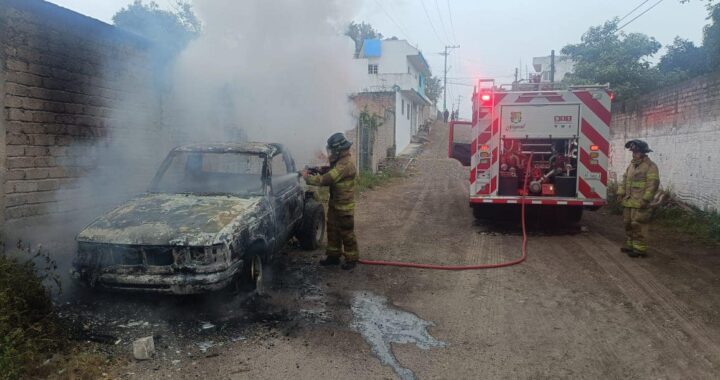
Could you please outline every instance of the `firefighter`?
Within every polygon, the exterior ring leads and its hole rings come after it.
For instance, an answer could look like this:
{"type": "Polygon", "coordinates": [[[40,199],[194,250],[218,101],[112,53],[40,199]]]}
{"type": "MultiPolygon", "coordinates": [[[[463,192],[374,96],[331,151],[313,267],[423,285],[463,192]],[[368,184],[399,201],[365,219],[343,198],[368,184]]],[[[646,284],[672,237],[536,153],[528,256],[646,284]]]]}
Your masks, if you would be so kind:
{"type": "Polygon", "coordinates": [[[655,163],[651,161],[647,154],[652,152],[647,143],[641,140],[630,140],[624,146],[632,152],[633,158],[623,177],[622,183],[618,186],[617,195],[622,201],[624,222],[626,234],[626,244],[620,249],[631,257],[645,256],[647,251],[648,222],[651,215],[650,203],[653,199],[659,187],[659,172],[655,163]]]}
{"type": "Polygon", "coordinates": [[[334,133],[327,141],[328,158],[330,165],[330,170],[321,175],[309,175],[307,171],[301,172],[308,185],[321,186],[328,186],[330,191],[327,219],[327,231],[328,241],[325,259],[320,261],[321,266],[340,265],[340,257],[344,255],[345,261],[340,268],[351,271],[356,265],[359,258],[358,248],[354,231],[355,189],[356,167],[352,160],[349,150],[352,144],[342,133],[334,133]]]}

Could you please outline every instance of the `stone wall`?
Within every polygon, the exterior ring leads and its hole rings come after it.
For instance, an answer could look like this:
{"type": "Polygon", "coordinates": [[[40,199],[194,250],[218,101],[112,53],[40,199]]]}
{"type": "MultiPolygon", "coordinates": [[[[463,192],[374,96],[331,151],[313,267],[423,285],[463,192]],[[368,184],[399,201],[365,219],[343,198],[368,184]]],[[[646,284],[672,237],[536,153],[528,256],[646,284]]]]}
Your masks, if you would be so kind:
{"type": "Polygon", "coordinates": [[[671,190],[685,201],[705,210],[720,210],[720,73],[693,79],[642,97],[642,101],[634,109],[623,112],[619,108],[623,105],[614,105],[611,138],[611,178],[620,179],[631,158],[631,154],[624,149],[624,143],[628,140],[638,138],[647,141],[654,151],[650,156],[659,165],[662,187],[671,190]]]}
{"type": "Polygon", "coordinates": [[[160,102],[153,83],[153,63],[150,57],[149,43],[139,37],[122,32],[109,25],[40,0],[0,0],[0,140],[0,174],[4,189],[0,194],[0,207],[4,227],[23,221],[37,225],[37,218],[62,215],[105,205],[120,192],[129,194],[143,189],[163,152],[159,117],[160,102]],[[153,146],[159,149],[134,148],[137,142],[143,142],[143,147],[153,146]]]}

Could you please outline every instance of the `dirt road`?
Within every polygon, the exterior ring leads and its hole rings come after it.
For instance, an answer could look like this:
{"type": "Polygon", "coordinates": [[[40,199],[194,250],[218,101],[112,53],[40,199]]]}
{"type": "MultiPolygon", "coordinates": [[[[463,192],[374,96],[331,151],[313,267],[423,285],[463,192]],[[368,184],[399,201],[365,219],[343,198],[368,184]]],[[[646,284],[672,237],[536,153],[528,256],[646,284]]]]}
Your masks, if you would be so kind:
{"type": "MultiPolygon", "coordinates": [[[[348,274],[337,269],[318,269],[314,264],[321,254],[290,251],[283,268],[276,274],[271,298],[260,301],[273,310],[282,310],[281,317],[270,322],[256,317],[239,330],[244,339],[227,340],[209,356],[189,349],[175,360],[166,359],[162,346],[159,358],[148,362],[132,362],[114,372],[116,376],[134,378],[276,379],[281,378],[457,378],[574,378],[717,378],[720,374],[720,257],[717,247],[693,247],[671,236],[657,236],[662,245],[656,245],[647,259],[631,259],[618,252],[622,234],[618,217],[600,213],[587,213],[582,223],[586,228],[555,229],[542,225],[530,231],[529,259],[519,266],[482,271],[450,272],[361,266],[348,274]]],[[[445,127],[439,126],[432,131],[432,142],[410,167],[414,174],[362,196],[356,226],[364,258],[444,264],[472,264],[496,262],[519,256],[520,239],[518,226],[475,223],[466,200],[466,169],[445,158],[445,127]]],[[[181,308],[187,315],[195,312],[194,307],[181,308]]],[[[185,341],[179,345],[193,346],[194,341],[185,341]]]]}

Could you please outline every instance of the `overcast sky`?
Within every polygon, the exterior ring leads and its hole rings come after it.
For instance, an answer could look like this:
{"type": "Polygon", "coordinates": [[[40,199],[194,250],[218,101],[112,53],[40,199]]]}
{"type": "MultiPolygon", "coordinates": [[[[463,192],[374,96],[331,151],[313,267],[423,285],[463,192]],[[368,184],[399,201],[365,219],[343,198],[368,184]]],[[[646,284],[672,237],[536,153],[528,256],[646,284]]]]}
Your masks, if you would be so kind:
{"type": "MultiPolygon", "coordinates": [[[[659,0],[518,0],[366,0],[355,20],[369,22],[387,37],[394,36],[408,40],[422,50],[435,75],[442,76],[443,60],[439,54],[445,45],[461,45],[449,58],[449,82],[471,84],[476,77],[494,78],[503,83],[511,82],[515,66],[524,71],[530,66],[532,57],[549,55],[551,49],[558,51],[566,44],[577,42],[590,25],[598,25],[613,17],[622,17],[644,1],[644,6],[623,21],[628,21],[659,0]]],[[[626,32],[641,32],[654,37],[664,45],[670,44],[676,35],[698,42],[702,40],[702,26],[707,23],[704,0],[693,0],[688,4],[680,4],[680,0],[663,0],[660,4],[625,27],[626,32]]],[[[132,1],[128,0],[50,0],[54,3],[109,23],[115,12],[132,1]]],[[[460,95],[465,103],[472,90],[471,86],[451,85],[448,91],[448,104],[460,95]]],[[[172,0],[155,0],[163,7],[168,7],[172,0]]],[[[310,7],[313,1],[307,1],[310,7]]]]}

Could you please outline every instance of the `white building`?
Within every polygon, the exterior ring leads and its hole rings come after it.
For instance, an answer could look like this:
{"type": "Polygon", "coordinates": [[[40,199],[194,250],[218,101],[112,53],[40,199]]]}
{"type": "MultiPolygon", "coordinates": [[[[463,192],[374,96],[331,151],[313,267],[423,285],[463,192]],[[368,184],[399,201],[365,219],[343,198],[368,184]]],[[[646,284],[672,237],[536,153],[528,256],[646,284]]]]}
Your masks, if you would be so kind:
{"type": "MultiPolygon", "coordinates": [[[[555,56],[555,72],[554,79],[556,83],[562,81],[566,74],[573,72],[575,62],[567,56],[557,55],[559,56],[555,56]]],[[[533,67],[535,71],[535,75],[540,75],[540,83],[545,83],[550,82],[551,60],[551,56],[547,56],[543,57],[533,57],[533,67]]]]}
{"type": "Polygon", "coordinates": [[[432,104],[425,94],[425,88],[426,80],[431,74],[429,66],[421,52],[404,40],[388,40],[371,39],[365,40],[356,60],[358,69],[363,71],[361,82],[358,86],[358,95],[365,93],[395,93],[394,110],[394,122],[386,124],[394,124],[394,151],[400,153],[408,146],[421,125],[427,121],[425,115],[435,115],[435,112],[429,112],[432,104]]]}

